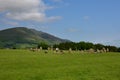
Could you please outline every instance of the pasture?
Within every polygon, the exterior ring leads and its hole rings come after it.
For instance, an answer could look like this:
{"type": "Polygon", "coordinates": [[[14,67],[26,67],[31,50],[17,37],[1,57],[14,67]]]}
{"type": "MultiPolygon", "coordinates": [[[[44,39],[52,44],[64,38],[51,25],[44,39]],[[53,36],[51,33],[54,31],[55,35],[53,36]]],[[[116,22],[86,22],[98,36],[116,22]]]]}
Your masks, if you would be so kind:
{"type": "Polygon", "coordinates": [[[57,54],[52,52],[48,52],[46,55],[43,50],[43,52],[34,52],[27,50],[0,50],[0,80],[120,80],[120,53],[108,53],[96,54],[92,54],[76,52],[70,53],[70,54],[66,52],[65,54],[57,54]]]}

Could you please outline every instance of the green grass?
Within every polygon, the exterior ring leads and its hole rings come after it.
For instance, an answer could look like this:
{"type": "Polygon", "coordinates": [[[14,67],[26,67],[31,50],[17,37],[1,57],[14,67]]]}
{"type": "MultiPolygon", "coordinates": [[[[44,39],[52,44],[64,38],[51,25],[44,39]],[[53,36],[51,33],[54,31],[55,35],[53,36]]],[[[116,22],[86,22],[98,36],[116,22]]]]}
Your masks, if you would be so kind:
{"type": "Polygon", "coordinates": [[[57,54],[50,52],[48,54],[44,54],[44,52],[32,52],[28,50],[0,50],[0,80],[120,80],[120,53],[113,53],[95,54],[82,54],[78,52],[74,52],[74,54],[67,54],[69,53],[63,54],[57,54]]]}

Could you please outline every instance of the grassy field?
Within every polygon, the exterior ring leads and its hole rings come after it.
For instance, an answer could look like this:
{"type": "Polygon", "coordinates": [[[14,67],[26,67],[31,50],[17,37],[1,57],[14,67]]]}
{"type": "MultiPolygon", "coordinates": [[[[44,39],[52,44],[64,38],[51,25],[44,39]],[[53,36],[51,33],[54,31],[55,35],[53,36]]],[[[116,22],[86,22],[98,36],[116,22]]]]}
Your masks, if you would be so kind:
{"type": "Polygon", "coordinates": [[[120,53],[112,53],[94,54],[82,54],[78,52],[74,52],[74,54],[55,54],[51,52],[47,54],[44,54],[44,52],[32,52],[28,50],[0,50],[0,80],[120,80],[120,53]]]}

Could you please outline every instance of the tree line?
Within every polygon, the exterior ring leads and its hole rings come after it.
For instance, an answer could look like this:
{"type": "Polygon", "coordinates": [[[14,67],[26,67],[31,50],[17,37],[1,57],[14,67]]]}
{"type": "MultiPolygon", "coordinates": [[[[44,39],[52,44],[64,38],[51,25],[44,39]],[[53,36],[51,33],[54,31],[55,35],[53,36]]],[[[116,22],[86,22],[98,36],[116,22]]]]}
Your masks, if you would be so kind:
{"type": "Polygon", "coordinates": [[[82,41],[83,42],[67,42],[53,45],[53,48],[58,48],[62,50],[69,50],[71,48],[73,50],[88,50],[92,48],[93,49],[96,51],[98,50],[102,50],[103,48],[106,49],[107,49],[111,52],[120,52],[120,48],[119,48],[115,46],[106,45],[100,44],[94,44],[90,42],[86,42],[82,41]]]}
{"type": "MultiPolygon", "coordinates": [[[[34,48],[38,48],[38,50],[41,46],[43,50],[44,48],[45,50],[49,48],[54,48],[52,49],[59,48],[61,50],[69,50],[71,48],[73,50],[86,50],[93,49],[95,51],[100,50],[104,49],[103,48],[107,50],[108,48],[109,52],[120,52],[120,47],[113,46],[100,44],[94,44],[90,42],[86,42],[82,41],[83,42],[66,42],[52,45],[50,45],[44,42],[39,43],[32,45],[34,46],[31,45],[33,49],[34,48]]],[[[7,45],[7,47],[0,47],[1,48],[5,48],[16,49],[20,49],[20,47],[14,44],[15,45],[7,45]]],[[[32,48],[31,47],[29,47],[30,43],[28,46],[28,47],[25,48],[32,48]]]]}

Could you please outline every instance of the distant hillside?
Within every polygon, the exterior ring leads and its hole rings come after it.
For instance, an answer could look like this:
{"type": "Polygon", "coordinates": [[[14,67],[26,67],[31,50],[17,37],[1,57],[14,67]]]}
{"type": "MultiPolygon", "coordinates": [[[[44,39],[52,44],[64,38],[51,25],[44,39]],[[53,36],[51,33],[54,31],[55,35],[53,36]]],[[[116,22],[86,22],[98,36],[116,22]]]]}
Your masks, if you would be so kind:
{"type": "Polygon", "coordinates": [[[57,44],[63,42],[67,42],[68,40],[61,39],[59,38],[44,32],[35,30],[36,29],[30,29],[23,27],[15,27],[17,28],[13,28],[2,30],[0,32],[0,48],[2,48],[7,47],[5,48],[10,48],[14,46],[25,48],[26,47],[36,46],[38,43],[44,42],[48,44],[57,44]]]}

